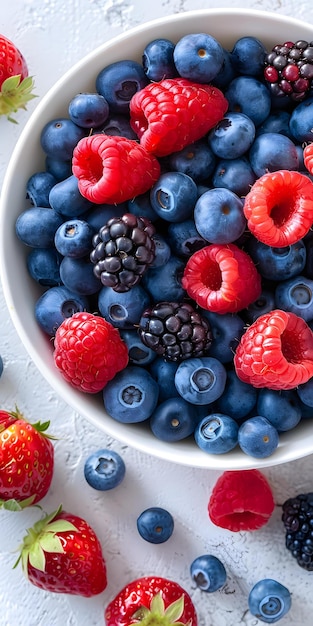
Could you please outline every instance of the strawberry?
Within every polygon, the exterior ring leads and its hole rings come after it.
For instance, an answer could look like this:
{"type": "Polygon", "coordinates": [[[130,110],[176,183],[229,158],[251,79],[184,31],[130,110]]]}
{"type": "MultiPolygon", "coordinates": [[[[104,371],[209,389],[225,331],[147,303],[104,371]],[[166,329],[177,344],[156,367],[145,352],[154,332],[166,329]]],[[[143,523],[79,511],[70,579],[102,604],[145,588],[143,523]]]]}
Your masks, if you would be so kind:
{"type": "Polygon", "coordinates": [[[3,35],[0,35],[0,115],[6,115],[10,121],[15,122],[11,115],[12,112],[16,112],[19,108],[26,109],[26,104],[36,96],[32,92],[34,84],[32,78],[28,76],[28,68],[25,60],[22,54],[10,40],[3,35]]]}
{"type": "Polygon", "coordinates": [[[131,582],[122,589],[106,608],[105,613],[105,620],[106,626],[127,626],[134,625],[138,623],[142,626],[197,626],[197,618],[194,606],[189,594],[176,582],[160,577],[152,576],[148,576],[137,579],[131,582]]]}
{"type": "Polygon", "coordinates": [[[147,151],[159,157],[165,156],[181,150],[188,145],[201,138],[222,119],[228,107],[228,103],[222,92],[217,87],[207,84],[198,84],[183,78],[173,78],[150,83],[146,87],[135,93],[130,102],[130,116],[131,126],[138,136],[141,144],[147,151]]]}
{"type": "Polygon", "coordinates": [[[52,437],[46,433],[49,422],[31,424],[24,418],[17,408],[15,412],[0,411],[0,507],[12,510],[19,510],[39,501],[46,495],[52,481],[54,465],[54,449],[51,441],[52,437]]]}
{"type": "Polygon", "coordinates": [[[160,176],[160,165],[156,158],[148,153],[137,141],[120,136],[97,134],[82,138],[74,149],[72,161],[72,170],[74,175],[78,180],[78,185],[81,195],[96,204],[106,203],[111,204],[120,203],[132,199],[136,196],[148,191],[160,176]]]}
{"type": "Polygon", "coordinates": [[[21,560],[24,575],[35,586],[45,590],[57,593],[65,593],[90,597],[101,593],[107,586],[106,566],[102,551],[101,545],[94,531],[85,520],[78,516],[62,510],[61,505],[57,510],[36,522],[32,528],[28,529],[20,549],[20,555],[14,566],[15,568],[21,560]]]}
{"type": "Polygon", "coordinates": [[[87,312],[78,312],[65,319],[57,329],[54,341],[54,361],[64,378],[74,387],[87,393],[93,394],[102,390],[110,379],[114,378],[115,374],[125,368],[128,362],[128,350],[126,345],[122,340],[118,330],[103,318],[87,312]]]}

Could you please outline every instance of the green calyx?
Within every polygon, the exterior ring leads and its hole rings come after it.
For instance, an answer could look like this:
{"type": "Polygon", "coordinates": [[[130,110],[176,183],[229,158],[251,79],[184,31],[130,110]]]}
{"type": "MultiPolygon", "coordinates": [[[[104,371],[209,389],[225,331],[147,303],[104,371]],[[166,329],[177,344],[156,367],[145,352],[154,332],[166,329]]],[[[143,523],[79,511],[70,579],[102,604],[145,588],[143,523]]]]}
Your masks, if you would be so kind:
{"type": "MultiPolygon", "coordinates": [[[[18,500],[11,498],[13,499],[6,500],[0,499],[0,509],[2,509],[12,511],[21,511],[26,508],[32,505],[35,499],[36,495],[35,494],[23,500],[18,500]]],[[[34,506],[38,506],[40,505],[36,505],[34,506]]]]}
{"type": "Polygon", "coordinates": [[[145,607],[141,607],[133,614],[132,619],[131,626],[138,624],[141,626],[192,626],[192,621],[190,620],[186,623],[179,621],[184,611],[184,596],[182,595],[179,599],[175,601],[166,608],[160,592],[152,598],[149,608],[145,607]]]}
{"type": "Polygon", "coordinates": [[[16,123],[16,121],[11,117],[11,113],[16,112],[21,108],[25,110],[28,102],[37,96],[32,93],[34,82],[32,77],[28,76],[22,80],[20,75],[15,75],[8,78],[2,83],[0,93],[0,115],[6,115],[9,121],[16,123]]]}
{"type": "Polygon", "coordinates": [[[77,528],[70,522],[64,519],[56,519],[62,509],[61,505],[57,510],[36,522],[32,528],[27,529],[27,534],[24,538],[22,544],[19,548],[20,554],[13,568],[15,568],[21,560],[23,571],[26,577],[28,576],[28,565],[43,572],[45,571],[46,559],[45,553],[56,554],[63,554],[64,550],[60,539],[58,533],[73,531],[77,531],[77,528]]]}

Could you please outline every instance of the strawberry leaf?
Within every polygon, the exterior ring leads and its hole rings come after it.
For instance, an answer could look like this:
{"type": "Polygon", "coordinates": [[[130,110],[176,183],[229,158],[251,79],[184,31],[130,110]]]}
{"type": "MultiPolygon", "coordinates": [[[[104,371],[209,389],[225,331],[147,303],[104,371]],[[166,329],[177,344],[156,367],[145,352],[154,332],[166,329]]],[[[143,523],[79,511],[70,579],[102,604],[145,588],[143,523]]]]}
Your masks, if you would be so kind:
{"type": "Polygon", "coordinates": [[[77,528],[70,522],[66,520],[62,519],[49,523],[50,524],[46,525],[44,531],[47,532],[51,533],[73,531],[77,531],[77,528]]]}
{"type": "Polygon", "coordinates": [[[164,615],[165,606],[164,603],[163,599],[160,593],[158,593],[153,597],[151,601],[150,608],[151,613],[154,613],[158,615],[164,615]]]}
{"type": "Polygon", "coordinates": [[[20,511],[29,506],[31,506],[36,496],[36,494],[35,494],[31,496],[25,499],[26,500],[19,501],[15,499],[4,500],[0,500],[0,509],[8,510],[13,511],[20,511]]]}
{"type": "Polygon", "coordinates": [[[32,545],[28,551],[28,560],[30,565],[36,569],[43,572],[45,571],[45,567],[46,561],[44,552],[39,542],[37,542],[32,545]]]}
{"type": "Polygon", "coordinates": [[[168,606],[164,613],[167,618],[168,618],[170,622],[175,622],[182,616],[184,609],[184,597],[183,594],[180,598],[168,606]]]}
{"type": "Polygon", "coordinates": [[[15,75],[8,78],[2,83],[1,90],[3,94],[7,93],[11,93],[11,92],[16,90],[20,84],[21,82],[21,75],[15,75]]]}
{"type": "Polygon", "coordinates": [[[46,552],[51,553],[60,554],[64,553],[64,550],[61,542],[59,537],[56,534],[48,533],[39,537],[38,542],[41,548],[46,552]]]}

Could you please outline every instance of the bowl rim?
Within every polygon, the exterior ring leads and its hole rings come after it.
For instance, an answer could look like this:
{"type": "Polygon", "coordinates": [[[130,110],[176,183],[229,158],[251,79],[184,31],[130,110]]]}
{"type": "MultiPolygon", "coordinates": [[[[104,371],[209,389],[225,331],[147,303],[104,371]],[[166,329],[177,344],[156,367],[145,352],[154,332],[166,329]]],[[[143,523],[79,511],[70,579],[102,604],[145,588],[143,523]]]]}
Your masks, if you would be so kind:
{"type": "Polygon", "coordinates": [[[305,457],[313,453],[313,427],[311,436],[306,436],[300,451],[291,437],[287,442],[283,439],[275,453],[271,456],[264,459],[257,459],[250,457],[239,451],[236,456],[231,453],[221,455],[206,454],[195,446],[194,454],[190,454],[189,442],[167,443],[151,438],[152,443],[148,446],[146,437],[142,438],[136,424],[127,425],[117,422],[105,414],[104,408],[102,418],[107,418],[107,423],[92,412],[93,398],[73,389],[56,370],[52,374],[51,367],[45,358],[45,353],[40,355],[31,338],[26,332],[16,305],[16,295],[8,262],[10,256],[8,248],[5,207],[8,206],[13,184],[13,176],[25,149],[25,143],[46,111],[46,106],[69,82],[82,68],[90,64],[101,55],[120,46],[131,38],[135,39],[139,36],[145,34],[149,42],[149,33],[161,27],[176,25],[187,26],[189,22],[201,18],[221,19],[227,16],[228,21],[233,18],[243,20],[247,18],[254,20],[261,19],[264,23],[287,28],[292,26],[293,30],[312,32],[311,38],[313,39],[313,26],[291,17],[277,13],[254,9],[226,8],[219,9],[199,9],[176,14],[172,14],[144,22],[108,40],[84,56],[63,74],[38,102],[20,134],[6,169],[0,199],[0,275],[5,301],[15,329],[34,364],[57,394],[75,411],[108,435],[142,452],[161,459],[183,465],[207,469],[230,470],[269,467],[305,457]]]}

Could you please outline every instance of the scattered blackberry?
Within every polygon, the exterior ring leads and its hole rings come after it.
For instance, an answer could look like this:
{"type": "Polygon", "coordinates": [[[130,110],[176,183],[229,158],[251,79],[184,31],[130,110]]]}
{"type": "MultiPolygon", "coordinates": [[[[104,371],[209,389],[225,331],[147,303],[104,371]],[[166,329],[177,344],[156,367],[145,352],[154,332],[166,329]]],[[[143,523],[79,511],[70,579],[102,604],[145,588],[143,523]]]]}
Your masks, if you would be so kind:
{"type": "Polygon", "coordinates": [[[286,546],[301,567],[308,571],[313,571],[313,493],[300,494],[293,498],[287,499],[283,505],[282,520],[286,530],[286,546]]]}
{"type": "Polygon", "coordinates": [[[282,45],[278,45],[274,46],[271,52],[266,55],[265,60],[265,65],[264,76],[269,85],[272,95],[276,97],[288,96],[293,101],[298,102],[303,100],[310,90],[313,78],[313,43],[300,40],[294,43],[292,42],[286,42],[282,45]]]}
{"type": "Polygon", "coordinates": [[[143,274],[155,258],[155,246],[153,238],[155,231],[153,224],[146,217],[138,217],[132,213],[127,213],[122,216],[111,218],[93,237],[93,249],[89,257],[94,266],[94,273],[101,281],[103,285],[111,287],[117,292],[126,292],[139,282],[143,274]]]}
{"type": "Polygon", "coordinates": [[[210,347],[212,339],[210,325],[207,319],[201,316],[190,303],[168,302],[159,302],[144,311],[140,320],[138,332],[143,343],[165,359],[169,361],[181,361],[190,357],[200,357],[206,354],[210,347]]]}

